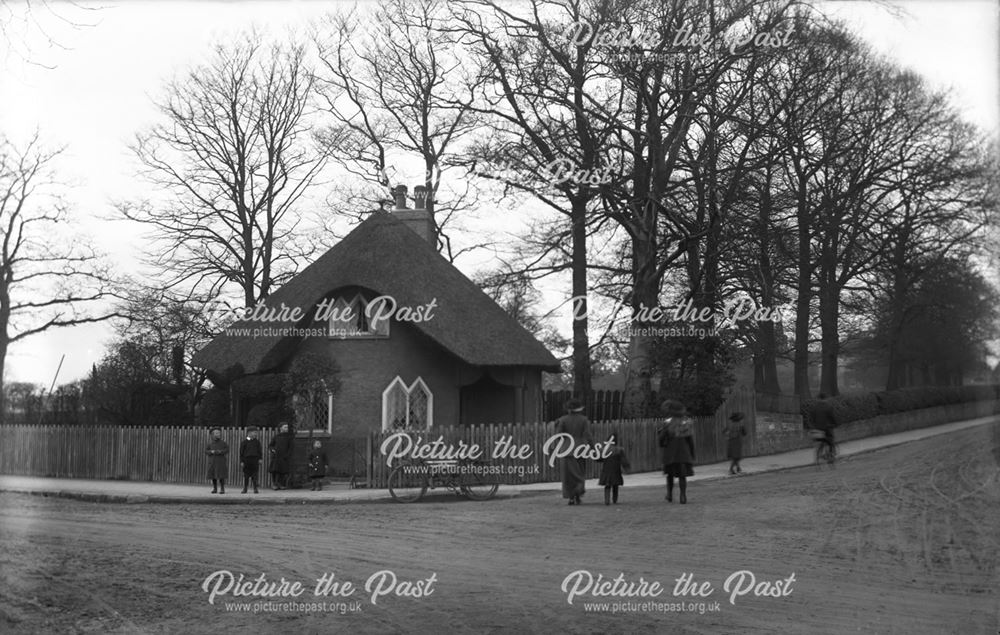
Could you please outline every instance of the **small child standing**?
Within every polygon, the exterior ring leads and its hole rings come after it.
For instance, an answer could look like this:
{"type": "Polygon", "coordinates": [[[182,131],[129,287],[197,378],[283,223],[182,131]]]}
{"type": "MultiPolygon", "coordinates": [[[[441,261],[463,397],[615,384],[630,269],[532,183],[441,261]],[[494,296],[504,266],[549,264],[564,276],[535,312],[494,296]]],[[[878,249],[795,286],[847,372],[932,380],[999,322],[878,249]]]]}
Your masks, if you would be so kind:
{"type": "Polygon", "coordinates": [[[623,471],[628,471],[630,466],[623,447],[618,444],[618,438],[616,433],[611,433],[608,438],[610,451],[607,457],[597,460],[603,463],[598,485],[604,486],[604,494],[605,504],[618,503],[619,486],[623,485],[623,471]]]}
{"type": "Polygon", "coordinates": [[[221,437],[221,429],[217,427],[212,427],[211,432],[212,438],[206,449],[206,454],[209,458],[208,469],[208,478],[212,481],[213,487],[212,494],[218,493],[225,494],[225,482],[228,470],[227,464],[228,444],[221,437]]]}
{"type": "Polygon", "coordinates": [[[258,431],[256,427],[252,427],[248,429],[247,436],[241,443],[240,448],[240,460],[243,468],[244,482],[242,493],[247,493],[248,485],[252,484],[254,494],[259,493],[258,484],[259,463],[262,457],[262,448],[258,436],[258,431]]]}
{"type": "Polygon", "coordinates": [[[328,464],[328,458],[325,450],[322,446],[322,442],[318,439],[314,441],[312,450],[308,453],[308,471],[309,477],[312,482],[312,491],[322,491],[322,480],[326,475],[328,464]]]}

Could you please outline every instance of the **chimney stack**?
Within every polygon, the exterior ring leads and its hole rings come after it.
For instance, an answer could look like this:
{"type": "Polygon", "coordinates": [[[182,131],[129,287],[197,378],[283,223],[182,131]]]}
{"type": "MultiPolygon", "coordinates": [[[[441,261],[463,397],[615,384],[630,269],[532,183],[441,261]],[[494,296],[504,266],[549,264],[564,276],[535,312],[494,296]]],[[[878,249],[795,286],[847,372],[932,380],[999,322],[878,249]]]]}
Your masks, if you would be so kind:
{"type": "Polygon", "coordinates": [[[391,190],[396,203],[392,214],[425,240],[436,250],[437,245],[435,228],[431,212],[427,208],[427,187],[420,185],[414,187],[414,208],[407,208],[407,185],[398,185],[391,190]]]}
{"type": "Polygon", "coordinates": [[[403,210],[407,209],[407,191],[408,189],[406,185],[397,185],[392,191],[394,197],[396,210],[403,210]]]}
{"type": "Polygon", "coordinates": [[[427,209],[426,201],[427,195],[427,188],[421,184],[414,187],[414,205],[415,209],[427,209]]]}

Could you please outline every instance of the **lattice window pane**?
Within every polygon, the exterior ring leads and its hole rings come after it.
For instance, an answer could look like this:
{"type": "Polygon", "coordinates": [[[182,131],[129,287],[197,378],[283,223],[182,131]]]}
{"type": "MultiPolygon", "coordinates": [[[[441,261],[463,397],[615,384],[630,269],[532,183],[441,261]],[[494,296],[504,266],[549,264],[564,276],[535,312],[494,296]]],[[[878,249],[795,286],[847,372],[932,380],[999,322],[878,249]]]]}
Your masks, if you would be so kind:
{"type": "Polygon", "coordinates": [[[412,429],[424,430],[428,428],[429,418],[429,395],[423,387],[419,384],[411,388],[409,399],[409,427],[412,429]]]}
{"type": "Polygon", "coordinates": [[[313,393],[312,414],[312,429],[327,429],[329,418],[329,393],[323,390],[318,390],[313,393]]]}
{"type": "Polygon", "coordinates": [[[407,427],[407,393],[405,388],[401,383],[397,382],[391,388],[386,398],[385,404],[386,410],[386,420],[388,429],[402,429],[407,427]]]}

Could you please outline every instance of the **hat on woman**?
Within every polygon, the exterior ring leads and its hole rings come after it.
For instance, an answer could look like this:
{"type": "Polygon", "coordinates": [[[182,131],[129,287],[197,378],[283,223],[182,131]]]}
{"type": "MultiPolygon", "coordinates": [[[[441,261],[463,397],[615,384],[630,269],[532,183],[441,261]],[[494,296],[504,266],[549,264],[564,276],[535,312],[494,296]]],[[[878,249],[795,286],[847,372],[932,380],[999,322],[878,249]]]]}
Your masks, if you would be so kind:
{"type": "Polygon", "coordinates": [[[664,414],[668,416],[683,416],[686,412],[686,408],[681,402],[674,400],[666,400],[661,405],[661,409],[664,414]]]}
{"type": "Polygon", "coordinates": [[[217,426],[213,426],[209,428],[209,432],[210,434],[218,430],[221,434],[221,427],[217,426]]]}
{"type": "Polygon", "coordinates": [[[565,405],[567,412],[574,413],[581,412],[584,410],[584,406],[580,400],[575,398],[570,398],[565,405]]]}

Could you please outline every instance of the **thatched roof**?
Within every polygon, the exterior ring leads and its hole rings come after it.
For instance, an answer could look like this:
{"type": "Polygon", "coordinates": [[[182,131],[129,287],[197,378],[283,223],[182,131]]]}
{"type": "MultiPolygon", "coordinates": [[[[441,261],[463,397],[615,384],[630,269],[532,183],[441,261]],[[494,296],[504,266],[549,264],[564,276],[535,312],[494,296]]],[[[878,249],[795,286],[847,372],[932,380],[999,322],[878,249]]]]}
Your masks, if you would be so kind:
{"type": "MultiPolygon", "coordinates": [[[[437,298],[433,319],[412,325],[460,359],[474,366],[531,366],[554,372],[558,371],[559,364],[549,351],[470,280],[442,257],[411,229],[387,212],[376,212],[318,259],[269,296],[265,303],[268,307],[299,307],[311,320],[318,302],[335,290],[346,287],[361,287],[394,298],[399,306],[425,305],[432,299],[437,298]]],[[[294,352],[298,338],[236,336],[224,332],[194,355],[193,363],[218,375],[264,372],[276,368],[294,352]]],[[[268,323],[264,324],[241,321],[232,325],[229,329],[288,326],[292,324],[268,323]]]]}

